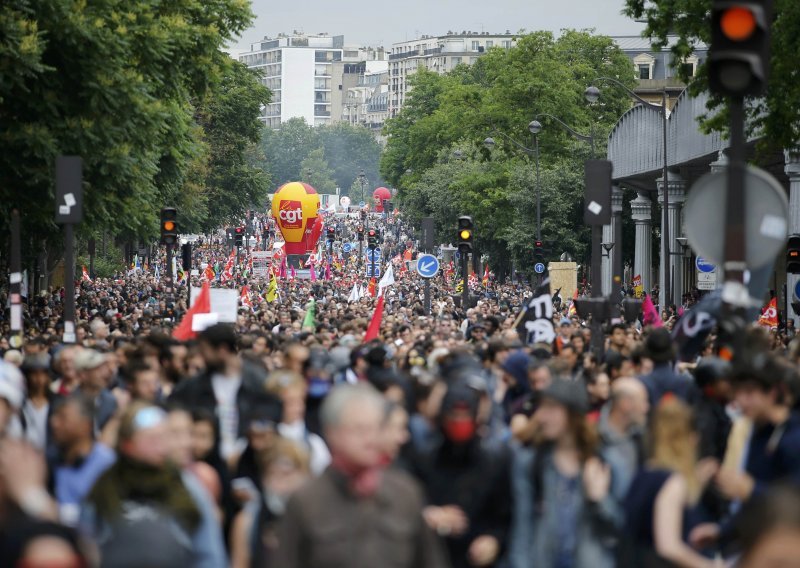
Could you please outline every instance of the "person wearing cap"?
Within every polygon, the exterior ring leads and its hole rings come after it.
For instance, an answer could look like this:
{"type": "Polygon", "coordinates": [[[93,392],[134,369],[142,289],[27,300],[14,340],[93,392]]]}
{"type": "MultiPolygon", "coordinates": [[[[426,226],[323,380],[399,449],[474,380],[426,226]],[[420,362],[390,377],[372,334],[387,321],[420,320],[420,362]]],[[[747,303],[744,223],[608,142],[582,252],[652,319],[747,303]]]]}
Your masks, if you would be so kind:
{"type": "Polygon", "coordinates": [[[696,389],[690,376],[677,373],[674,369],[676,350],[670,332],[664,328],[657,328],[650,331],[645,341],[644,356],[653,362],[653,369],[649,374],[639,377],[648,391],[651,408],[654,408],[664,395],[671,393],[686,402],[692,403],[696,398],[696,389]]]}
{"type": "Polygon", "coordinates": [[[601,568],[614,566],[614,547],[622,519],[620,504],[609,493],[612,477],[611,468],[599,458],[596,436],[585,416],[589,404],[584,386],[576,382],[556,379],[543,391],[540,405],[530,421],[530,436],[523,445],[515,446],[512,465],[512,500],[514,504],[509,557],[511,568],[550,567],[581,568],[587,566],[601,568]]]}
{"type": "Polygon", "coordinates": [[[504,550],[510,521],[509,456],[505,446],[491,443],[480,434],[479,408],[482,394],[471,385],[471,372],[480,380],[479,369],[460,368],[448,372],[449,385],[443,399],[437,422],[440,435],[436,444],[416,457],[411,465],[412,471],[425,488],[428,505],[424,512],[426,522],[445,542],[453,568],[465,568],[469,566],[494,566],[504,550]]]}
{"type": "Polygon", "coordinates": [[[108,364],[109,360],[108,356],[94,349],[84,348],[79,351],[75,358],[75,368],[79,382],[79,387],[75,390],[95,402],[95,429],[97,433],[102,432],[111,419],[116,413],[118,406],[116,397],[107,389],[113,372],[108,364]]]}
{"type": "Polygon", "coordinates": [[[215,568],[228,565],[222,533],[213,505],[205,491],[196,483],[187,483],[178,467],[168,460],[171,448],[167,415],[161,408],[142,402],[132,402],[123,413],[120,420],[117,462],[102,474],[89,493],[81,515],[81,529],[98,547],[102,565],[134,568],[138,566],[184,566],[202,568],[215,568]]]}

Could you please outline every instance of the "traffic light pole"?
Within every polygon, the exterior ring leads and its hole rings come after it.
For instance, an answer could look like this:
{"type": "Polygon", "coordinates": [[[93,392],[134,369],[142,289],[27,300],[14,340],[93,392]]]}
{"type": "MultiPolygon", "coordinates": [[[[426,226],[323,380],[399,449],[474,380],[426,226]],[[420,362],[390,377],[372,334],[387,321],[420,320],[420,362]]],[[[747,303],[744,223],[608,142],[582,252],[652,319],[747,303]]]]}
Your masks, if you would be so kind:
{"type": "Polygon", "coordinates": [[[174,291],[173,287],[174,283],[172,267],[172,261],[173,257],[172,250],[172,244],[166,244],[166,262],[165,291],[168,302],[173,302],[173,295],[174,291]]]}
{"type": "Polygon", "coordinates": [[[11,239],[10,262],[9,295],[10,310],[11,346],[16,349],[22,348],[23,340],[23,325],[21,291],[23,276],[21,266],[21,252],[20,217],[18,209],[13,209],[11,215],[11,239]]]}
{"type": "Polygon", "coordinates": [[[464,251],[465,252],[461,252],[461,265],[463,282],[462,289],[462,308],[465,314],[467,309],[469,296],[468,277],[468,253],[464,251]]]}

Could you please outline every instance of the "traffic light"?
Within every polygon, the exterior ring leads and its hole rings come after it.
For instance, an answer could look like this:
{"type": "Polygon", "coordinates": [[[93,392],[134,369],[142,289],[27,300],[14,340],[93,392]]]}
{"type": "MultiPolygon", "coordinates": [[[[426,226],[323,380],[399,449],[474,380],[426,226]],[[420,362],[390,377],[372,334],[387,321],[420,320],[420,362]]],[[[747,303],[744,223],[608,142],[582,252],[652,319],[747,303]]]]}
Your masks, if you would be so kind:
{"type": "Polygon", "coordinates": [[[236,227],[234,230],[234,238],[236,247],[243,247],[244,227],[236,227]]]}
{"type": "Polygon", "coordinates": [[[750,1],[715,0],[712,9],[712,32],[709,53],[709,80],[711,91],[719,95],[740,97],[748,95],[757,96],[764,93],[769,69],[770,45],[770,25],[772,17],[772,0],[750,1]]]}
{"type": "Polygon", "coordinates": [[[545,263],[545,255],[544,242],[540,240],[536,240],[534,243],[534,263],[545,263]]]}
{"type": "Polygon", "coordinates": [[[788,238],[786,257],[786,272],[789,274],[800,274],[800,234],[791,234],[788,238]]]}
{"type": "Polygon", "coordinates": [[[335,241],[335,228],[333,227],[328,227],[327,230],[327,234],[326,241],[331,242],[335,241]]]}
{"type": "Polygon", "coordinates": [[[469,216],[462,216],[458,218],[458,249],[462,252],[471,252],[473,247],[473,219],[469,216]]]}
{"type": "Polygon", "coordinates": [[[186,243],[182,245],[182,269],[188,273],[191,271],[192,259],[192,247],[191,243],[186,243]]]}
{"type": "Polygon", "coordinates": [[[359,241],[363,240],[364,231],[364,227],[361,225],[360,224],[357,228],[358,239],[359,241]]]}
{"type": "Polygon", "coordinates": [[[367,234],[368,250],[374,250],[377,246],[377,234],[374,229],[370,229],[367,234]]]}
{"type": "Polygon", "coordinates": [[[171,245],[175,244],[178,240],[177,213],[177,209],[173,207],[165,207],[161,209],[161,240],[162,244],[171,245]]]}

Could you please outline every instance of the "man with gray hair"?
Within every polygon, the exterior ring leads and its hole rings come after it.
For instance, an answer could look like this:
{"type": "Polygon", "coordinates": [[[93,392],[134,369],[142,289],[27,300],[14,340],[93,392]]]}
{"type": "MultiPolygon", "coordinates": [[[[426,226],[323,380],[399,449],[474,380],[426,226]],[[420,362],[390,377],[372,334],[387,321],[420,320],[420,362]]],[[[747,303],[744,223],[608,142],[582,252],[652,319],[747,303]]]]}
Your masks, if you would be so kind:
{"type": "Polygon", "coordinates": [[[423,501],[421,491],[406,473],[384,469],[381,451],[381,433],[384,410],[384,399],[369,385],[345,385],[336,386],[327,397],[320,411],[321,424],[332,455],[332,464],[323,475],[311,482],[293,496],[278,529],[278,549],[275,565],[284,568],[347,568],[353,566],[389,566],[393,568],[430,568],[448,566],[441,545],[422,518],[423,501]]]}

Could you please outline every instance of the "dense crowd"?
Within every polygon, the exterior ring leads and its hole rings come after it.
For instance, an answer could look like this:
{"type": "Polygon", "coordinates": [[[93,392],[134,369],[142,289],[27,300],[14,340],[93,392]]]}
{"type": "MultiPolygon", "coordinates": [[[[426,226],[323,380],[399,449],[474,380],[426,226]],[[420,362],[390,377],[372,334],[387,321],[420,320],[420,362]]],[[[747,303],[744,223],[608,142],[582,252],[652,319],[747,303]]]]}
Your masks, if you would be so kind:
{"type": "MultiPolygon", "coordinates": [[[[253,306],[241,306],[236,324],[215,324],[183,342],[170,335],[187,310],[184,286],[170,299],[153,271],[135,270],[114,278],[82,282],[78,292],[77,344],[63,345],[60,336],[62,294],[58,290],[32,299],[26,311],[27,339],[21,350],[10,348],[8,323],[2,322],[0,377],[0,565],[29,568],[228,566],[294,568],[397,567],[501,567],[512,568],[800,566],[800,375],[800,346],[785,335],[754,327],[747,330],[747,351],[732,364],[718,357],[712,331],[689,357],[679,357],[672,332],[679,314],[663,310],[663,322],[615,321],[603,329],[603,349],[590,349],[592,328],[558,297],[552,320],[557,335],[551,343],[524,344],[517,330],[518,314],[534,292],[523,283],[477,282],[474,305],[465,309],[454,299],[452,282],[436,279],[430,315],[424,309],[421,280],[407,266],[404,255],[411,229],[375,218],[387,259],[398,257],[394,284],[384,289],[385,305],[378,338],[363,340],[377,303],[371,293],[353,302],[350,289],[364,279],[357,264],[338,254],[329,279],[281,279],[277,298],[267,301],[271,279],[239,271],[221,287],[249,287],[253,306]]],[[[223,238],[211,236],[194,246],[195,265],[214,265],[229,257],[223,238]]],[[[361,219],[339,220],[336,234],[349,241],[361,219]]]]}

